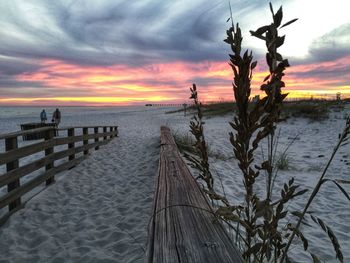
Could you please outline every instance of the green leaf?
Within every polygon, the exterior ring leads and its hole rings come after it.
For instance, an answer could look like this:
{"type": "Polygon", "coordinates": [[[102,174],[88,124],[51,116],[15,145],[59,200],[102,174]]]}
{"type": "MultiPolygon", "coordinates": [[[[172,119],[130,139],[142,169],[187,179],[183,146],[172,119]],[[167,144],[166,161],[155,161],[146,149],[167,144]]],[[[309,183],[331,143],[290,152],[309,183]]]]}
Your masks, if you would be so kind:
{"type": "Polygon", "coordinates": [[[303,243],[304,250],[306,251],[308,247],[308,241],[303,234],[299,229],[295,228],[296,227],[292,225],[291,224],[288,228],[293,231],[298,238],[300,238],[300,239],[303,243]]]}
{"type": "Polygon", "coordinates": [[[281,219],[285,217],[286,217],[286,216],[288,212],[289,211],[285,211],[281,213],[279,217],[279,219],[281,219]]]}
{"type": "Polygon", "coordinates": [[[268,75],[264,78],[263,82],[267,81],[270,77],[270,74],[268,75]]]}
{"type": "Polygon", "coordinates": [[[274,16],[273,5],[272,7],[271,1],[269,4],[272,15],[274,16]]]}
{"type": "Polygon", "coordinates": [[[259,251],[263,245],[263,243],[257,243],[255,244],[247,250],[244,254],[248,255],[248,256],[252,254],[256,255],[259,251]]]}
{"type": "Polygon", "coordinates": [[[251,35],[265,41],[266,39],[267,38],[260,35],[256,34],[256,32],[252,31],[248,31],[252,34],[251,35]]]}
{"type": "Polygon", "coordinates": [[[215,214],[221,215],[222,216],[229,215],[234,211],[234,207],[228,207],[220,206],[215,212],[215,214]]]}
{"type": "Polygon", "coordinates": [[[282,25],[281,28],[282,28],[291,24],[298,20],[298,18],[294,19],[292,19],[292,20],[282,25]]]}
{"type": "Polygon", "coordinates": [[[274,23],[276,27],[276,28],[280,26],[282,20],[283,14],[282,9],[282,5],[277,12],[273,17],[274,23]]]}
{"type": "Polygon", "coordinates": [[[292,185],[294,181],[294,177],[293,177],[289,180],[288,185],[291,186],[292,185]]]}
{"type": "Polygon", "coordinates": [[[278,53],[276,53],[276,58],[278,61],[282,61],[283,59],[282,55],[278,53]]]}
{"type": "Polygon", "coordinates": [[[265,32],[269,30],[269,26],[263,26],[259,28],[255,31],[255,34],[260,35],[264,34],[265,32]]]}
{"type": "Polygon", "coordinates": [[[299,196],[304,194],[304,193],[308,192],[308,189],[303,189],[305,190],[302,190],[293,195],[293,197],[299,196]]]}
{"type": "Polygon", "coordinates": [[[281,36],[283,37],[277,37],[276,42],[275,40],[276,48],[277,48],[283,45],[285,38],[285,36],[281,36]]]}
{"type": "Polygon", "coordinates": [[[251,70],[253,70],[257,65],[257,61],[254,61],[251,65],[251,70]]]}

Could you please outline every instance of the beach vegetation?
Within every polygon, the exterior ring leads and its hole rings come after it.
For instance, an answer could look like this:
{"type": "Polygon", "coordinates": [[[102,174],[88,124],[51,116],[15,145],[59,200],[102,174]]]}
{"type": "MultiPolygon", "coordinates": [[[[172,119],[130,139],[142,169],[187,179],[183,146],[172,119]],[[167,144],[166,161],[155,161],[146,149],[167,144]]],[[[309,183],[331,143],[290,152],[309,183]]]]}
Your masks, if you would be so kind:
{"type": "MultiPolygon", "coordinates": [[[[232,111],[236,110],[236,106],[235,102],[214,102],[212,103],[207,103],[201,104],[201,109],[204,115],[209,118],[209,117],[222,116],[232,113],[232,111]]],[[[196,105],[192,105],[186,108],[187,112],[195,113],[197,108],[196,109],[196,105]]],[[[167,111],[166,114],[178,113],[184,111],[184,109],[176,109],[178,110],[167,111]]]]}
{"type": "Polygon", "coordinates": [[[299,101],[286,103],[283,106],[282,115],[285,117],[297,117],[306,118],[315,121],[320,121],[324,120],[328,118],[330,113],[331,107],[335,103],[334,101],[316,100],[303,100],[299,101]]]}
{"type": "MultiPolygon", "coordinates": [[[[310,206],[323,184],[328,182],[332,183],[350,200],[348,193],[341,185],[341,181],[324,177],[338,149],[348,142],[350,135],[350,119],[346,119],[346,125],[332,154],[325,167],[305,206],[299,210],[291,210],[290,204],[295,199],[307,195],[309,191],[296,182],[293,177],[287,178],[281,188],[274,184],[279,167],[275,160],[277,140],[276,129],[280,121],[284,101],[288,94],[283,92],[285,70],[290,66],[288,61],[277,50],[284,44],[285,36],[279,36],[279,30],[298,20],[294,19],[282,25],[283,12],[281,6],[276,13],[270,3],[270,10],[272,14],[272,23],[261,27],[254,31],[250,31],[251,35],[265,42],[267,48],[266,59],[269,71],[260,88],[264,95],[253,103],[250,101],[252,76],[257,63],[253,58],[252,51],[242,51],[242,33],[238,24],[234,25],[231,11],[231,27],[226,31],[227,37],[224,41],[231,46],[230,65],[234,75],[233,84],[233,90],[236,103],[236,113],[230,123],[232,130],[229,134],[229,139],[240,170],[244,186],[244,197],[240,202],[228,200],[226,196],[216,192],[214,187],[215,179],[210,170],[210,165],[208,157],[208,147],[205,138],[202,106],[199,100],[197,87],[194,83],[190,90],[196,113],[190,124],[190,130],[195,140],[196,156],[186,156],[193,166],[199,170],[198,178],[205,182],[204,191],[210,199],[216,201],[215,214],[218,220],[222,220],[236,232],[236,237],[235,241],[246,262],[289,262],[293,260],[289,252],[291,245],[296,246],[300,244],[302,249],[310,253],[310,259],[314,262],[320,262],[317,255],[309,250],[309,241],[300,228],[302,222],[311,227],[318,226],[326,233],[334,249],[336,257],[340,262],[344,262],[340,245],[334,233],[324,220],[309,211],[310,206]],[[257,178],[264,176],[266,184],[264,193],[256,191],[257,178]],[[267,154],[258,158],[259,153],[258,149],[263,144],[267,144],[267,154]],[[300,242],[293,242],[296,237],[300,242]]],[[[282,168],[288,164],[288,159],[285,153],[282,168]]]]}
{"type": "Polygon", "coordinates": [[[275,166],[280,170],[288,170],[290,167],[290,159],[287,154],[281,154],[277,160],[276,164],[275,166]]]}
{"type": "Polygon", "coordinates": [[[188,133],[174,133],[173,137],[178,148],[182,153],[196,154],[196,149],[194,146],[195,143],[193,137],[188,133]]]}

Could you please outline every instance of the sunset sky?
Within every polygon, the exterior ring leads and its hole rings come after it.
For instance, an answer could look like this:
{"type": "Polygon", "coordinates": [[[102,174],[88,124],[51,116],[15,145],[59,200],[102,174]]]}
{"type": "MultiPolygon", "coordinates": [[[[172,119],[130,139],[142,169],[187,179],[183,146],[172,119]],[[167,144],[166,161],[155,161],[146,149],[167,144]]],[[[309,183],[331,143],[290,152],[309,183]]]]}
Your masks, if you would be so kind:
{"type": "MultiPolygon", "coordinates": [[[[226,30],[231,24],[226,22],[230,15],[228,1],[180,0],[167,1],[163,0],[54,0],[0,0],[0,105],[123,105],[159,102],[167,103],[188,101],[190,85],[196,83],[200,92],[200,98],[207,101],[232,100],[232,73],[228,63],[229,46],[223,42],[226,30]]],[[[350,0],[288,0],[272,2],[276,11],[283,4],[284,23],[294,18],[300,18],[297,22],[281,30],[281,34],[286,34],[285,44],[279,52],[290,61],[291,67],[286,70],[286,92],[290,93],[289,97],[332,96],[341,91],[343,97],[350,97],[350,0]]],[[[239,22],[244,34],[243,45],[252,51],[258,63],[253,81],[253,94],[259,94],[259,87],[266,74],[264,42],[250,36],[249,31],[272,22],[268,5],[269,1],[261,0],[231,0],[234,22],[239,22]]]]}

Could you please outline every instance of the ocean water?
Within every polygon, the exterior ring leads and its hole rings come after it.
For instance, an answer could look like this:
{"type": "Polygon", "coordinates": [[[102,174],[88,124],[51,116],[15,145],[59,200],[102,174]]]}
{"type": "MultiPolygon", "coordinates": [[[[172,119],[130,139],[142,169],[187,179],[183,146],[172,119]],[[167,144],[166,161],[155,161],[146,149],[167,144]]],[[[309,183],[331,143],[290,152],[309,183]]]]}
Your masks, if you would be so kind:
{"type": "MultiPolygon", "coordinates": [[[[61,127],[68,126],[80,126],[82,125],[87,126],[102,125],[118,125],[118,121],[125,118],[125,117],[139,113],[155,112],[158,108],[139,106],[141,107],[59,107],[62,117],[60,125],[61,127]]],[[[53,112],[57,108],[53,107],[0,107],[0,134],[12,132],[20,130],[20,124],[35,122],[40,122],[40,113],[44,108],[47,113],[48,121],[50,123],[53,112]]]]}

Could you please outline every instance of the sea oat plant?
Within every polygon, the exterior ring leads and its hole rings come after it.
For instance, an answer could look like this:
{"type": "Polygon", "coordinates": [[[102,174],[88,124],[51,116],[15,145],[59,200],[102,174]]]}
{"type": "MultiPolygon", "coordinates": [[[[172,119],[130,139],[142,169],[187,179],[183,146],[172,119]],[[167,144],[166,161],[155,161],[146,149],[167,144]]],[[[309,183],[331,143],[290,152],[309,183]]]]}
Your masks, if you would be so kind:
{"type": "MultiPolygon", "coordinates": [[[[229,44],[233,53],[229,55],[234,78],[233,83],[233,90],[237,108],[237,115],[230,124],[233,130],[230,134],[230,141],[242,175],[245,191],[244,202],[234,206],[224,197],[216,193],[213,186],[214,181],[210,171],[206,143],[204,137],[204,132],[201,107],[195,84],[191,90],[191,96],[197,108],[197,115],[190,125],[191,131],[196,139],[195,146],[199,154],[199,158],[193,157],[189,158],[193,166],[200,170],[200,178],[207,182],[205,191],[211,198],[219,201],[216,213],[217,217],[232,225],[230,222],[236,222],[237,239],[244,258],[247,262],[268,262],[289,261],[288,254],[288,249],[295,235],[302,241],[304,250],[308,250],[308,241],[299,228],[307,210],[306,207],[303,212],[288,210],[288,205],[295,197],[303,195],[308,191],[294,183],[294,178],[289,179],[280,191],[280,197],[273,196],[275,178],[273,156],[275,152],[275,130],[280,118],[282,104],[287,95],[281,92],[286,83],[282,81],[285,69],[289,66],[288,60],[284,59],[277,49],[284,44],[285,37],[278,34],[280,29],[296,21],[295,19],[281,25],[283,15],[282,6],[275,14],[270,3],[273,22],[254,31],[250,31],[252,35],[264,41],[267,48],[266,61],[270,71],[260,88],[266,95],[254,103],[253,108],[249,107],[250,102],[252,73],[258,62],[253,61],[252,52],[245,51],[242,56],[242,36],[240,26],[233,24],[227,32],[225,42],[229,44]],[[266,196],[259,195],[255,189],[256,179],[262,171],[266,176],[266,196]],[[255,160],[258,146],[266,140],[268,141],[268,155],[259,165],[255,160]]],[[[342,263],[342,257],[339,244],[331,229],[320,219],[314,216],[310,218],[317,223],[329,236],[335,249],[337,257],[342,263]]],[[[348,197],[347,192],[335,181],[340,190],[348,197]]],[[[310,253],[316,263],[318,259],[314,254],[310,253]]]]}
{"type": "Polygon", "coordinates": [[[193,87],[189,90],[191,90],[191,99],[193,99],[195,108],[197,109],[197,116],[194,116],[193,121],[190,122],[190,132],[194,135],[195,139],[194,147],[199,155],[199,159],[194,156],[190,155],[186,155],[186,158],[189,159],[196,169],[197,168],[200,172],[199,177],[205,181],[207,185],[209,191],[213,191],[213,184],[214,184],[212,175],[209,168],[208,147],[204,137],[203,126],[204,123],[202,119],[203,115],[202,116],[201,104],[198,99],[196,84],[193,84],[193,87]]]}
{"type": "Polygon", "coordinates": [[[281,255],[282,249],[285,245],[283,236],[293,230],[284,226],[280,223],[286,217],[288,212],[284,205],[297,196],[304,194],[306,190],[298,191],[299,185],[295,185],[292,178],[282,189],[280,200],[272,201],[273,165],[272,157],[273,153],[274,133],[279,120],[282,104],[287,95],[282,93],[282,89],[285,85],[282,80],[285,70],[289,65],[288,60],[284,59],[278,52],[278,48],[283,45],[285,36],[278,36],[278,29],[293,23],[296,19],[292,20],[281,26],[283,14],[281,7],[275,14],[271,4],[270,5],[273,21],[270,25],[263,26],[255,31],[251,31],[252,35],[264,41],[267,48],[266,61],[270,71],[260,89],[265,92],[266,96],[258,100],[250,111],[248,106],[251,93],[251,82],[253,71],[257,64],[253,59],[252,52],[245,51],[241,56],[242,35],[239,25],[234,26],[233,21],[231,27],[227,32],[227,37],[224,41],[231,46],[232,54],[230,54],[230,65],[234,73],[233,90],[237,105],[237,115],[230,124],[234,131],[230,133],[230,140],[242,174],[246,193],[243,213],[240,214],[240,219],[245,222],[244,228],[246,248],[243,255],[248,262],[253,261],[263,262],[272,258],[276,259],[281,255]],[[267,159],[259,165],[254,164],[254,158],[259,144],[269,136],[268,152],[267,159]],[[266,196],[258,196],[254,189],[255,180],[259,176],[261,171],[265,171],[267,175],[267,187],[266,196]]]}

